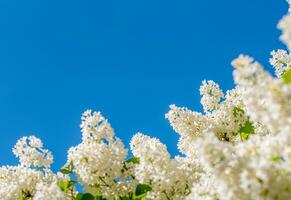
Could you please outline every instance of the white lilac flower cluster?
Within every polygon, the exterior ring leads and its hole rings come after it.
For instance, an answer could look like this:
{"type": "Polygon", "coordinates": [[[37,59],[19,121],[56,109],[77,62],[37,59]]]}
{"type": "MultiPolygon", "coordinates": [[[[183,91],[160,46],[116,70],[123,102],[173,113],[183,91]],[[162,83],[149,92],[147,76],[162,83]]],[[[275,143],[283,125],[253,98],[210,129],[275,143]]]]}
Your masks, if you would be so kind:
{"type": "Polygon", "coordinates": [[[281,21],[278,26],[283,32],[281,38],[290,50],[277,50],[271,52],[270,64],[275,68],[276,78],[264,70],[262,66],[251,57],[242,54],[232,62],[235,88],[224,93],[215,81],[203,81],[200,88],[201,102],[204,112],[196,112],[183,107],[171,105],[166,117],[175,131],[181,136],[177,145],[182,155],[171,157],[166,146],[156,139],[137,132],[130,141],[130,149],[133,156],[129,157],[128,152],[121,140],[116,137],[113,129],[108,121],[98,112],[87,111],[82,115],[81,124],[82,139],[81,143],[69,149],[66,165],[55,174],[50,168],[53,158],[51,152],[44,147],[40,139],[34,136],[24,137],[17,141],[12,151],[19,160],[18,166],[0,166],[0,200],[152,200],[291,200],[291,64],[291,15],[289,12],[281,21]]]}
{"type": "Polygon", "coordinates": [[[58,200],[69,199],[69,197],[62,191],[58,185],[58,184],[70,178],[60,173],[54,174],[49,168],[53,158],[51,154],[48,150],[44,149],[41,140],[33,136],[28,137],[23,137],[18,141],[13,149],[14,154],[19,158],[20,163],[16,166],[4,166],[0,167],[0,200],[20,200],[31,199],[38,200],[53,199],[58,200]]]}
{"type": "Polygon", "coordinates": [[[271,52],[272,58],[270,58],[270,63],[273,67],[274,66],[277,77],[281,77],[287,70],[291,68],[291,55],[285,50],[279,49],[279,50],[271,52]]]}
{"type": "Polygon", "coordinates": [[[278,28],[282,31],[282,35],[280,37],[281,41],[286,44],[290,51],[291,47],[291,13],[291,2],[288,0],[289,5],[289,13],[282,18],[278,25],[278,28]]]}
{"type": "Polygon", "coordinates": [[[73,163],[74,168],[73,170],[79,178],[79,182],[85,186],[86,190],[90,190],[90,192],[96,195],[100,193],[104,196],[108,198],[114,197],[116,193],[125,194],[132,191],[133,184],[126,175],[124,167],[124,162],[127,156],[127,152],[121,140],[115,137],[114,136],[114,132],[107,120],[98,112],[93,113],[89,110],[84,113],[82,117],[82,122],[81,126],[83,137],[82,143],[75,147],[71,147],[68,152],[68,164],[73,163]]]}
{"type": "Polygon", "coordinates": [[[152,191],[147,194],[147,199],[182,199],[190,193],[190,190],[193,183],[199,180],[200,174],[202,171],[198,163],[194,160],[189,158],[176,156],[174,159],[170,159],[170,155],[165,145],[155,138],[151,138],[140,133],[137,133],[132,139],[130,144],[132,152],[134,156],[139,158],[139,164],[134,166],[134,175],[139,182],[146,183],[152,187],[152,191]]]}

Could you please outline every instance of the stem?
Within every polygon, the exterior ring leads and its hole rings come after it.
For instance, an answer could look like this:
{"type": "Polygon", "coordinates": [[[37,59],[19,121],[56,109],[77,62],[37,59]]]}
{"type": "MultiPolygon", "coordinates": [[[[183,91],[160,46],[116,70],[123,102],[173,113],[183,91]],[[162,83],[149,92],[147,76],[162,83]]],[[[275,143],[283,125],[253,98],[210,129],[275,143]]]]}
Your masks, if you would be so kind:
{"type": "Polygon", "coordinates": [[[110,185],[109,185],[104,181],[103,177],[98,176],[100,177],[99,178],[103,184],[107,187],[110,187],[110,185]]]}

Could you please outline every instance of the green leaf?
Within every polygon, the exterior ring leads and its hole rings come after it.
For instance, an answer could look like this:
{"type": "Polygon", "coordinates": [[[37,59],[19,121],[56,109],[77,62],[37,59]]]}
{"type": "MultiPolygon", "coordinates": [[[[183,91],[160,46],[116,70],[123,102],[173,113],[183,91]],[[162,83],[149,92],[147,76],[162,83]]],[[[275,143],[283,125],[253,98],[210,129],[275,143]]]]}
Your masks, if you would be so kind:
{"type": "Polygon", "coordinates": [[[253,122],[250,122],[249,120],[245,122],[244,126],[241,127],[239,131],[242,132],[252,134],[250,133],[254,133],[255,129],[254,131],[254,127],[252,123],[253,122]]]}
{"type": "Polygon", "coordinates": [[[71,162],[65,166],[64,167],[60,169],[60,172],[64,174],[68,174],[73,173],[73,169],[74,167],[72,162],[71,162]]]}
{"type": "Polygon", "coordinates": [[[249,140],[248,139],[250,134],[248,133],[243,132],[239,134],[241,135],[240,136],[243,141],[249,140]]]}
{"type": "Polygon", "coordinates": [[[139,195],[140,196],[133,195],[132,199],[135,200],[141,200],[146,196],[146,192],[145,194],[139,195]]]}
{"type": "Polygon", "coordinates": [[[287,84],[290,84],[291,82],[291,69],[288,69],[282,76],[283,81],[287,84]]]}
{"type": "Polygon", "coordinates": [[[133,196],[133,200],[139,200],[143,199],[146,195],[147,193],[148,192],[152,190],[152,187],[146,184],[138,184],[136,188],[135,193],[133,196]]]}
{"type": "Polygon", "coordinates": [[[101,196],[97,196],[93,199],[96,200],[107,200],[101,196]]]}
{"type": "Polygon", "coordinates": [[[95,198],[92,194],[88,193],[78,193],[77,198],[76,196],[76,200],[94,200],[95,198]]]}
{"type": "Polygon", "coordinates": [[[107,200],[101,196],[95,196],[95,198],[92,194],[88,193],[78,193],[77,197],[76,195],[76,200],[107,200]]]}
{"type": "Polygon", "coordinates": [[[240,128],[239,133],[241,137],[242,140],[244,141],[248,139],[250,134],[254,133],[255,130],[254,129],[253,123],[252,122],[248,120],[249,121],[246,121],[244,125],[240,128]]]}
{"type": "Polygon", "coordinates": [[[76,181],[72,181],[68,180],[69,181],[63,181],[58,183],[59,188],[63,191],[65,192],[70,191],[72,191],[73,190],[76,183],[77,183],[76,181]]]}
{"type": "Polygon", "coordinates": [[[284,159],[284,158],[280,156],[275,156],[270,159],[275,163],[279,163],[285,160],[284,159]]]}
{"type": "Polygon", "coordinates": [[[140,163],[140,159],[137,157],[132,157],[127,160],[125,161],[128,163],[139,164],[140,163]]]}
{"type": "MultiPolygon", "coordinates": [[[[235,136],[239,134],[241,138],[242,141],[244,141],[248,139],[250,134],[253,134],[255,131],[255,129],[252,122],[248,119],[243,125],[242,124],[240,128],[237,132],[231,133],[235,136]]],[[[233,111],[233,115],[236,117],[243,115],[245,114],[244,110],[238,107],[234,107],[233,111]]]]}
{"type": "Polygon", "coordinates": [[[130,197],[124,196],[126,197],[120,197],[120,200],[132,200],[132,199],[131,195],[130,197]]]}

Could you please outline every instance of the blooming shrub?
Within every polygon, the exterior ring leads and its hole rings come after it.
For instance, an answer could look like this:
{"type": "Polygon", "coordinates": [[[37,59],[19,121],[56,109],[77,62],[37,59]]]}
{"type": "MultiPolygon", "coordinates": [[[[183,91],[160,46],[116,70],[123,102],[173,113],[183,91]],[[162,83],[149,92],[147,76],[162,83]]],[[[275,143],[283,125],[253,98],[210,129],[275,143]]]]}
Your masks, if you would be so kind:
{"type": "MultiPolygon", "coordinates": [[[[241,55],[232,62],[234,79],[236,85],[234,89],[223,92],[217,83],[210,81],[203,81],[200,90],[203,113],[192,111],[184,107],[171,105],[166,117],[175,131],[180,135],[178,148],[183,155],[171,158],[166,146],[157,139],[138,133],[131,138],[130,147],[133,157],[128,158],[128,151],[120,139],[116,137],[113,129],[107,120],[98,112],[86,111],[82,116],[81,128],[82,136],[82,142],[76,146],[69,148],[66,165],[56,173],[51,171],[50,167],[53,161],[53,157],[50,151],[45,149],[40,139],[34,136],[24,137],[17,141],[12,153],[19,159],[19,166],[0,166],[0,200],[139,200],[143,199],[162,200],[291,200],[291,54],[285,50],[271,51],[270,63],[275,67],[276,78],[265,71],[261,65],[249,56],[241,55]],[[82,189],[75,189],[79,185],[82,189]]],[[[281,39],[291,51],[291,8],[289,12],[281,21],[278,26],[283,32],[281,39]]]]}

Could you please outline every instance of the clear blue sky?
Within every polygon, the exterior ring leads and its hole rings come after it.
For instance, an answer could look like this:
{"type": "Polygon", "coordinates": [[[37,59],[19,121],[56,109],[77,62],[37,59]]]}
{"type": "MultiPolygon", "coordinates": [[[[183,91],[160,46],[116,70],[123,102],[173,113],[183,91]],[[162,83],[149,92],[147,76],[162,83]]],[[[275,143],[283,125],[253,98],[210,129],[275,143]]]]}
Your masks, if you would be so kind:
{"type": "Polygon", "coordinates": [[[119,137],[128,145],[131,137],[135,132],[140,131],[149,135],[158,137],[165,143],[172,154],[177,154],[176,145],[178,137],[172,130],[164,116],[170,104],[186,106],[194,110],[201,110],[198,88],[203,79],[212,79],[221,84],[223,89],[233,88],[231,60],[241,52],[254,56],[261,62],[268,66],[269,52],[273,49],[285,47],[278,40],[280,33],[276,28],[277,22],[287,11],[287,5],[284,0],[179,0],[131,0],[127,1],[115,0],[100,1],[96,0],[84,0],[80,1],[68,0],[0,0],[0,7],[0,153],[0,165],[18,163],[10,150],[20,136],[34,134],[42,139],[48,149],[52,150],[55,158],[54,170],[63,165],[66,159],[66,152],[69,147],[78,144],[81,138],[79,127],[81,113],[88,108],[101,111],[109,120],[119,137]]]}

